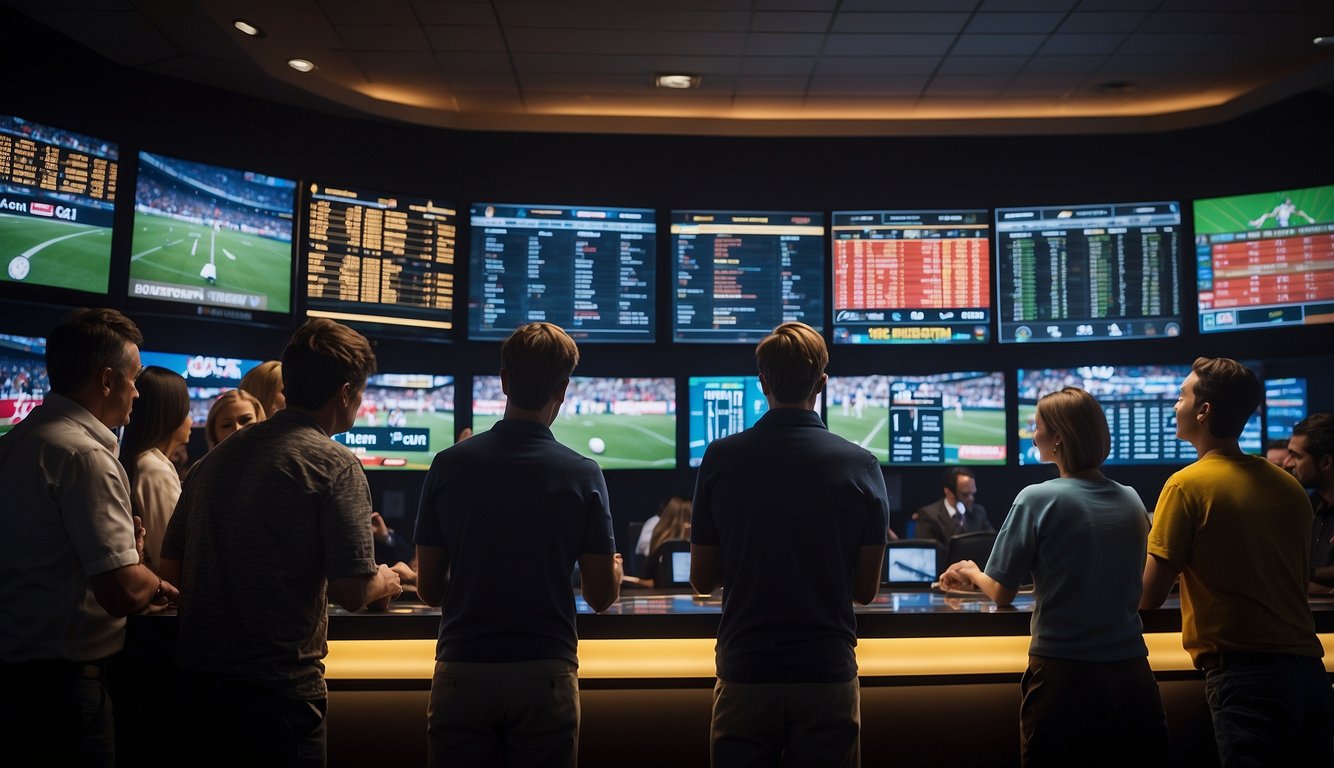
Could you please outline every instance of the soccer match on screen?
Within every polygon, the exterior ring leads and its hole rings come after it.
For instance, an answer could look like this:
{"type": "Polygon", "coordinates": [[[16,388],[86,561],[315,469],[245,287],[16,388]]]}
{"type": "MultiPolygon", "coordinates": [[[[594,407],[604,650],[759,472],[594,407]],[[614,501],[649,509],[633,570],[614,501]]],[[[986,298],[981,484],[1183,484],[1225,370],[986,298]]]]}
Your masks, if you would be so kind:
{"type": "Polygon", "coordinates": [[[332,438],[353,450],[366,470],[379,469],[428,470],[436,453],[452,444],[454,439],[455,385],[453,376],[384,373],[369,377],[353,428],[332,438]]]}

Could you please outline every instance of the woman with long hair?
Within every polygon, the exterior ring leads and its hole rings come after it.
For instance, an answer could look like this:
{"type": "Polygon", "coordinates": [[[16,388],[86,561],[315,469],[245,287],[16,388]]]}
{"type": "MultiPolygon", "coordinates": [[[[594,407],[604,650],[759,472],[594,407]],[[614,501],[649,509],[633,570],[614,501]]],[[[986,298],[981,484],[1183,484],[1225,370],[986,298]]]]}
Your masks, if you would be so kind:
{"type": "Polygon", "coordinates": [[[260,364],[246,374],[239,383],[238,388],[254,395],[262,406],[262,411],[259,415],[260,421],[272,416],[285,407],[285,399],[283,386],[281,361],[272,360],[260,364]]]}
{"type": "Polygon", "coordinates": [[[1021,490],[999,533],[984,572],[970,559],[953,564],[940,578],[943,589],[979,588],[999,605],[1008,605],[1031,575],[1035,597],[1028,668],[1021,681],[1021,761],[1026,768],[1087,763],[1114,765],[1154,765],[1166,763],[1169,750],[1165,716],[1156,680],[1149,665],[1138,608],[1147,549],[1148,514],[1136,491],[1106,478],[1099,469],[1111,450],[1106,416],[1096,399],[1082,389],[1067,387],[1038,400],[1033,442],[1043,461],[1054,463],[1060,476],[1021,490]]]}
{"type": "Polygon", "coordinates": [[[266,418],[266,413],[260,402],[253,394],[241,389],[234,389],[223,393],[215,400],[208,413],[205,424],[205,436],[209,450],[233,433],[248,425],[262,421],[266,418]]]}
{"type": "Polygon", "coordinates": [[[659,549],[663,543],[672,540],[688,539],[692,507],[692,501],[679,496],[674,496],[666,502],[660,511],[650,539],[649,553],[642,575],[646,579],[653,579],[661,556],[659,549]]]}
{"type": "Polygon", "coordinates": [[[135,385],[139,393],[121,440],[119,459],[128,476],[133,513],[140,517],[145,530],[144,563],[157,572],[163,537],[181,491],[181,482],[177,470],[168,457],[181,445],[188,443],[192,424],[188,392],[185,379],[175,372],[156,366],[147,366],[138,376],[135,385]]]}

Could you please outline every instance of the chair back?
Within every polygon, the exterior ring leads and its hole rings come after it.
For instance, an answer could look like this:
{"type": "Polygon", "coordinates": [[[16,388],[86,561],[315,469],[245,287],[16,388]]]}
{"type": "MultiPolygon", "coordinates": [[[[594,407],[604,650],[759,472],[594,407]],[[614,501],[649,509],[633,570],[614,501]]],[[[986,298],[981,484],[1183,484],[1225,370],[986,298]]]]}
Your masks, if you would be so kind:
{"type": "Polygon", "coordinates": [[[689,586],[690,541],[681,539],[664,541],[650,557],[654,565],[654,584],[655,588],[689,586]]]}
{"type": "Polygon", "coordinates": [[[632,521],[627,524],[627,536],[620,549],[624,559],[624,569],[627,574],[639,575],[642,568],[641,556],[637,552],[637,545],[644,526],[644,521],[632,521]]]}
{"type": "Polygon", "coordinates": [[[987,561],[992,550],[997,534],[993,532],[975,532],[955,535],[949,539],[947,546],[946,566],[950,565],[961,560],[974,560],[980,569],[985,569],[987,561]]]}

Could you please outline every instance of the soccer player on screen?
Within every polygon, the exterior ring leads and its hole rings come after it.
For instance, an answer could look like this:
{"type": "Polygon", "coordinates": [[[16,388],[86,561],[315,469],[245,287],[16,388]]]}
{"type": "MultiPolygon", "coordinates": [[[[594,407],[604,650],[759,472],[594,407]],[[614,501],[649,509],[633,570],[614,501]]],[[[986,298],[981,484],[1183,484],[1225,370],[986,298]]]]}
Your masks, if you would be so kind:
{"type": "Polygon", "coordinates": [[[1290,197],[1286,198],[1271,211],[1247,223],[1254,228],[1261,228],[1267,219],[1273,218],[1279,227],[1288,227],[1291,216],[1296,215],[1303,217],[1311,224],[1315,223],[1314,217],[1297,208],[1290,197]]]}

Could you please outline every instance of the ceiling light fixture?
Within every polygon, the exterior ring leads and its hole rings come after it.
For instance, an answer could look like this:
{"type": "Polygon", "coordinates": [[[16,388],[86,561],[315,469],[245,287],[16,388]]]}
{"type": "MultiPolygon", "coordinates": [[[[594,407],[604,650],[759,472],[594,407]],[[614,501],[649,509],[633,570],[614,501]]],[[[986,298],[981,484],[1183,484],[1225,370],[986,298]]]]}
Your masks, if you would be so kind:
{"type": "Polygon", "coordinates": [[[299,72],[306,73],[312,72],[317,68],[316,64],[306,59],[300,58],[292,58],[287,61],[288,66],[299,72]]]}
{"type": "Polygon", "coordinates": [[[264,33],[262,29],[255,25],[243,19],[238,18],[232,21],[233,27],[246,35],[253,37],[263,37],[264,33]]]}
{"type": "Polygon", "coordinates": [[[681,90],[697,88],[700,82],[700,77],[695,75],[681,74],[660,74],[655,77],[655,86],[659,88],[681,90]]]}
{"type": "Polygon", "coordinates": [[[1323,36],[1318,36],[1313,39],[1313,43],[1318,46],[1325,46],[1327,47],[1334,46],[1334,36],[1328,35],[1323,36]]]}

